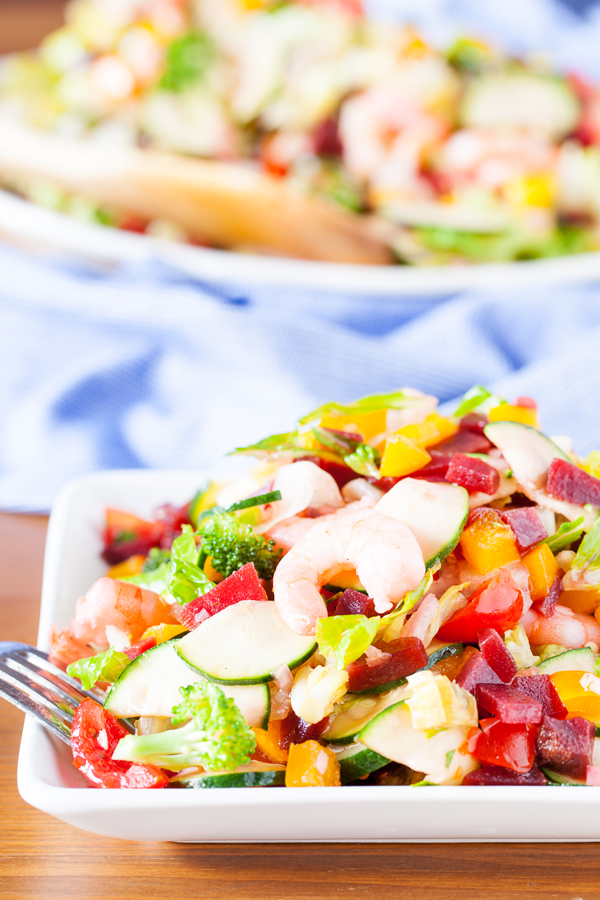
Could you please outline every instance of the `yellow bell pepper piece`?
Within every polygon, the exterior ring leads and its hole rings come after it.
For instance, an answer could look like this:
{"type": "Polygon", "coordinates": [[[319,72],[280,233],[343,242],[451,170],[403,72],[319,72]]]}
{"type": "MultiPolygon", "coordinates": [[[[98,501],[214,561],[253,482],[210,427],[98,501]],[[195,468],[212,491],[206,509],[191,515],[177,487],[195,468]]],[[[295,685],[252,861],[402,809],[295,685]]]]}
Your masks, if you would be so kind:
{"type": "Polygon", "coordinates": [[[545,598],[558,574],[559,568],[555,558],[547,544],[539,544],[523,556],[522,561],[528,570],[529,574],[531,594],[533,602],[545,598]]]}
{"type": "Polygon", "coordinates": [[[275,720],[269,723],[267,730],[260,728],[253,728],[252,730],[255,736],[257,749],[272,762],[284,765],[288,762],[288,750],[284,749],[280,746],[281,726],[281,720],[275,720]]]}
{"type": "Polygon", "coordinates": [[[165,623],[153,626],[152,626],[147,629],[142,636],[141,640],[153,637],[155,638],[157,645],[168,641],[180,634],[184,633],[188,630],[185,625],[177,624],[170,624],[165,623]]]}
{"type": "Polygon", "coordinates": [[[386,432],[387,414],[387,409],[382,409],[371,412],[353,416],[326,416],[322,418],[319,424],[321,428],[326,428],[360,434],[365,442],[376,436],[386,432]]]}
{"type": "Polygon", "coordinates": [[[594,449],[588,456],[583,467],[585,471],[595,477],[600,479],[600,451],[594,449]]]}
{"type": "Polygon", "coordinates": [[[568,607],[576,613],[580,613],[595,614],[596,610],[600,607],[600,592],[593,589],[587,590],[575,590],[563,591],[559,600],[560,604],[568,607]]]}
{"type": "Polygon", "coordinates": [[[517,206],[552,207],[556,192],[555,178],[549,173],[538,173],[509,181],[503,190],[508,202],[517,206]]]}
{"type": "Polygon", "coordinates": [[[477,573],[482,575],[513,562],[519,561],[520,555],[517,548],[515,536],[510,526],[502,521],[494,511],[485,509],[464,530],[460,540],[460,545],[466,560],[477,573]]]}
{"type": "Polygon", "coordinates": [[[146,557],[143,555],[134,555],[121,562],[111,567],[106,574],[109,578],[120,579],[132,576],[140,573],[144,564],[146,557]]]}
{"type": "Polygon", "coordinates": [[[400,434],[395,434],[386,441],[380,468],[381,477],[400,477],[408,475],[422,468],[431,460],[431,455],[414,441],[400,434]]]}
{"type": "Polygon", "coordinates": [[[452,420],[435,413],[428,416],[423,422],[409,425],[403,427],[396,432],[396,435],[401,435],[413,441],[422,448],[426,448],[432,446],[441,442],[452,436],[458,432],[458,427],[452,420]]]}
{"type": "Polygon", "coordinates": [[[310,739],[300,744],[290,744],[288,762],[285,779],[286,787],[333,786],[341,786],[339,763],[333,751],[310,739]]]}
{"type": "Polygon", "coordinates": [[[539,421],[536,409],[508,404],[502,404],[489,410],[489,422],[506,421],[515,421],[539,429],[539,421]]]}
{"type": "Polygon", "coordinates": [[[600,725],[600,696],[592,690],[583,686],[580,679],[589,673],[578,670],[555,672],[550,677],[569,713],[568,718],[580,716],[600,725]]]}

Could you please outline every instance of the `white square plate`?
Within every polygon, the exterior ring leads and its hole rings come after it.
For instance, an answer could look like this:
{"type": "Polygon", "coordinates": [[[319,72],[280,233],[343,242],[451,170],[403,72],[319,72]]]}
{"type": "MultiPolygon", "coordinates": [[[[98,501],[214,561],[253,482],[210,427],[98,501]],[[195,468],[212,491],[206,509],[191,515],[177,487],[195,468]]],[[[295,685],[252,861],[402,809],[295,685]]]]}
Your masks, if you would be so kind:
{"type": "MultiPolygon", "coordinates": [[[[600,791],[569,786],[552,788],[536,787],[359,787],[295,789],[141,790],[100,790],[87,788],[71,764],[68,749],[31,720],[26,720],[19,758],[18,783],[20,794],[31,805],[84,830],[113,837],[144,841],[339,841],[600,840],[600,791]]],[[[39,643],[46,650],[51,625],[66,626],[73,614],[75,601],[105,569],[99,556],[105,506],[116,506],[144,516],[163,502],[185,503],[205,478],[204,473],[187,471],[106,471],[74,481],[62,491],[52,512],[46,548],[39,643]]]]}

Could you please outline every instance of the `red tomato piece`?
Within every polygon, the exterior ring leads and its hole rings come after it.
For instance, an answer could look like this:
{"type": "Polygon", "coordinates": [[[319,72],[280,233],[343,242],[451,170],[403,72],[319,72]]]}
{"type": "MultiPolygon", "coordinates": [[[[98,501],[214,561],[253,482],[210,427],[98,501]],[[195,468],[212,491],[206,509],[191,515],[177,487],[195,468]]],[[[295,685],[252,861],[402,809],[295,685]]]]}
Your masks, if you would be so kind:
{"type": "Polygon", "coordinates": [[[93,787],[110,789],[123,788],[164,788],[168,783],[168,778],[157,766],[113,760],[112,755],[120,739],[128,734],[127,730],[111,715],[91,699],[86,699],[80,704],[75,713],[71,728],[71,745],[74,764],[93,787]]]}
{"type": "Polygon", "coordinates": [[[229,576],[204,595],[176,609],[175,612],[180,622],[190,630],[197,628],[204,620],[226,608],[243,600],[262,601],[267,601],[267,597],[255,567],[253,563],[247,563],[229,576]]]}
{"type": "Polygon", "coordinates": [[[532,724],[507,724],[493,718],[481,720],[480,725],[482,730],[471,736],[468,741],[468,748],[470,753],[483,763],[491,765],[498,765],[520,773],[526,773],[531,769],[535,756],[535,745],[537,730],[537,726],[532,724]]]}
{"type": "Polygon", "coordinates": [[[504,569],[495,576],[482,584],[474,593],[465,607],[458,611],[442,626],[437,635],[440,640],[452,642],[476,643],[478,634],[485,629],[493,628],[501,634],[515,626],[523,614],[523,598],[510,573],[504,569]]]}
{"type": "Polygon", "coordinates": [[[150,637],[133,644],[123,651],[129,658],[132,661],[142,654],[156,645],[156,637],[150,637]]]}

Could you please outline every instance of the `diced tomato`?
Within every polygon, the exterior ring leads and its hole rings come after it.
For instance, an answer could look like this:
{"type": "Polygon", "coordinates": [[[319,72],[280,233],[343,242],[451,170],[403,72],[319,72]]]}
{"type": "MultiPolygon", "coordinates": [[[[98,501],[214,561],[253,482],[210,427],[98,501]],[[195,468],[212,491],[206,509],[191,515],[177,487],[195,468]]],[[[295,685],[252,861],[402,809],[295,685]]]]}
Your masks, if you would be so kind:
{"type": "Polygon", "coordinates": [[[365,656],[347,665],[348,679],[347,687],[349,692],[359,693],[374,689],[382,685],[392,684],[398,682],[427,665],[428,655],[421,640],[416,637],[405,637],[386,644],[380,644],[378,648],[389,654],[389,658],[383,659],[379,664],[369,665],[365,656]]]}
{"type": "Polygon", "coordinates": [[[129,658],[132,661],[142,654],[157,645],[156,637],[152,636],[141,640],[127,648],[123,651],[129,658]]]}
{"type": "Polygon", "coordinates": [[[151,548],[160,545],[165,533],[165,525],[161,522],[152,522],[114,508],[107,508],[106,513],[106,524],[103,537],[104,547],[102,558],[111,565],[115,565],[134,555],[147,555],[151,548]]]}
{"type": "Polygon", "coordinates": [[[439,639],[452,642],[460,641],[468,643],[476,643],[479,632],[492,627],[501,634],[515,626],[523,614],[523,597],[508,571],[502,569],[497,575],[482,584],[474,593],[466,606],[459,610],[442,626],[437,635],[439,639]]]}
{"type": "Polygon", "coordinates": [[[498,489],[500,476],[498,471],[483,460],[475,457],[471,457],[461,453],[456,453],[449,466],[445,477],[448,482],[464,487],[470,494],[480,492],[490,495],[495,494],[498,489]]]}
{"type": "Polygon", "coordinates": [[[267,597],[255,567],[253,563],[247,563],[218,584],[204,595],[174,610],[179,620],[183,624],[190,630],[197,628],[204,620],[226,608],[243,600],[262,601],[267,601],[267,597]]]}
{"type": "Polygon", "coordinates": [[[74,765],[79,769],[92,787],[112,789],[121,788],[164,788],[168,783],[168,778],[157,766],[113,760],[112,756],[119,741],[129,733],[120,725],[116,719],[91,699],[86,699],[80,704],[75,713],[71,728],[71,745],[74,765]]]}
{"type": "Polygon", "coordinates": [[[530,770],[534,761],[537,726],[532,724],[507,724],[493,718],[480,721],[481,730],[470,737],[468,741],[469,752],[477,759],[486,764],[503,766],[519,773],[524,773],[530,770]]]}

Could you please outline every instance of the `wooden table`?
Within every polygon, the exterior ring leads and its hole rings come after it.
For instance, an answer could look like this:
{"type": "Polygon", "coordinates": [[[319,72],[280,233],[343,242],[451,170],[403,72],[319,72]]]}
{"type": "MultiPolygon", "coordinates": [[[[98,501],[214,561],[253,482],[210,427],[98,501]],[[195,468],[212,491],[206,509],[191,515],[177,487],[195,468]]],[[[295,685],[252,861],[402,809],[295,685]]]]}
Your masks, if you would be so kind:
{"type": "MultiPolygon", "coordinates": [[[[599,847],[594,844],[362,844],[280,844],[185,845],[122,842],[81,832],[25,805],[16,790],[16,765],[23,715],[0,700],[0,900],[87,900],[94,897],[103,900],[187,900],[330,900],[341,897],[362,897],[383,900],[487,900],[598,900],[600,896],[599,847]]],[[[36,638],[46,518],[0,514],[0,637],[32,642],[36,638]]]]}

